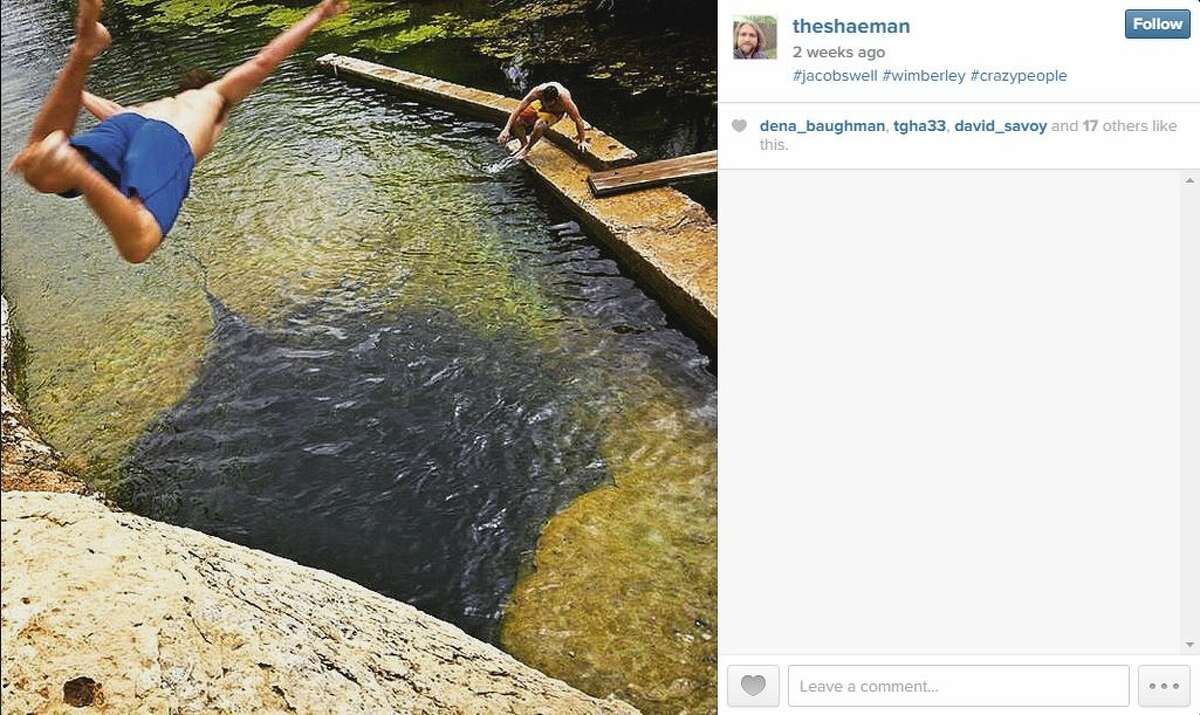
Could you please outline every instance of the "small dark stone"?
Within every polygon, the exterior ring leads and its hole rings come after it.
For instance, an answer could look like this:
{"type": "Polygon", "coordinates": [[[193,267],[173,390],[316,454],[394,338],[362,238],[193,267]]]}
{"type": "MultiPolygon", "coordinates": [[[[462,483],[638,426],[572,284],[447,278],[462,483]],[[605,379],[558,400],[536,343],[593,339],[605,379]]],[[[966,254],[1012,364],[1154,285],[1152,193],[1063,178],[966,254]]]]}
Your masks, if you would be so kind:
{"type": "Polygon", "coordinates": [[[86,676],[75,678],[63,684],[63,697],[66,704],[76,707],[86,707],[98,702],[102,702],[100,696],[101,684],[86,676]]]}

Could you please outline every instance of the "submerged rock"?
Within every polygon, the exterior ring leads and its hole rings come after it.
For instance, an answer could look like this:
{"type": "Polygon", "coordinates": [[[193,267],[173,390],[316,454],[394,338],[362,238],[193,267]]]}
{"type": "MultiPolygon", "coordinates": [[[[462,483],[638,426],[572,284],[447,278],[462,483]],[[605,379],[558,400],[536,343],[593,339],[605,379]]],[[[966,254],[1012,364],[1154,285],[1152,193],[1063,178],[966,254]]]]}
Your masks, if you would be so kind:
{"type": "Polygon", "coordinates": [[[9,305],[2,301],[3,487],[0,504],[0,634],[4,646],[0,667],[4,712],[64,712],[68,706],[118,712],[307,712],[637,713],[623,701],[591,698],[425,613],[328,573],[196,532],[110,509],[87,485],[61,470],[61,456],[40,438],[11,392],[9,305]]]}
{"type": "Polygon", "coordinates": [[[101,706],[111,712],[399,712],[636,713],[622,701],[593,699],[432,617],[335,576],[195,532],[109,509],[96,500],[69,494],[6,492],[2,497],[3,700],[6,712],[60,711],[62,704],[101,706]]]}

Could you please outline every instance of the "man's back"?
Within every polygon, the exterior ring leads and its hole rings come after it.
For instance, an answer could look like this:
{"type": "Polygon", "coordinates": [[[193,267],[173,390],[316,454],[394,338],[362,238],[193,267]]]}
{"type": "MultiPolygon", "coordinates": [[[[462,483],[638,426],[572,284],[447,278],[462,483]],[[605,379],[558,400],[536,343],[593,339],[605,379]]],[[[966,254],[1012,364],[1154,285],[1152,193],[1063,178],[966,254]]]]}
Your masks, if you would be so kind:
{"type": "Polygon", "coordinates": [[[224,119],[221,114],[226,100],[215,90],[208,86],[198,89],[185,91],[177,95],[136,106],[133,110],[144,116],[166,122],[176,128],[187,140],[197,161],[210,151],[224,124],[224,119]]]}
{"type": "Polygon", "coordinates": [[[567,104],[571,99],[571,95],[568,89],[560,83],[555,81],[550,81],[538,86],[541,97],[542,106],[548,111],[558,113],[565,112],[567,104]],[[552,87],[557,91],[557,96],[551,101],[546,100],[545,95],[545,89],[552,87]]]}

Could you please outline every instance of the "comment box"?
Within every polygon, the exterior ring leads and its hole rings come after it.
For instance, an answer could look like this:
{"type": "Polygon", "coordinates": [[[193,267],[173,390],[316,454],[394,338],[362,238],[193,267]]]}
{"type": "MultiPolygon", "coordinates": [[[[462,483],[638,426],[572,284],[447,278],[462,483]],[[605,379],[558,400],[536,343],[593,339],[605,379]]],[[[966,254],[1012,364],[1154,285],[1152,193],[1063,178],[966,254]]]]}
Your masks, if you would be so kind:
{"type": "Polygon", "coordinates": [[[992,706],[1013,707],[1125,707],[1129,705],[1129,668],[1125,665],[804,665],[788,667],[788,704],[794,707],[968,707],[992,706]]]}

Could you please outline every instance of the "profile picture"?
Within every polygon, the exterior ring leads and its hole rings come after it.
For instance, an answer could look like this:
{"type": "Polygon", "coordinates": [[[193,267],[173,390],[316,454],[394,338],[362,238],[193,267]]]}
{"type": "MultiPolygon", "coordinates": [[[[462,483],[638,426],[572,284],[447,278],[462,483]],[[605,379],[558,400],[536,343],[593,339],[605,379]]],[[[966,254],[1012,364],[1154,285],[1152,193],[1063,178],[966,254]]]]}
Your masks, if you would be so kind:
{"type": "Polygon", "coordinates": [[[733,23],[733,55],[735,59],[775,59],[777,55],[777,23],[774,17],[759,15],[736,16],[733,23]]]}

